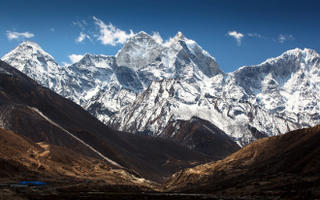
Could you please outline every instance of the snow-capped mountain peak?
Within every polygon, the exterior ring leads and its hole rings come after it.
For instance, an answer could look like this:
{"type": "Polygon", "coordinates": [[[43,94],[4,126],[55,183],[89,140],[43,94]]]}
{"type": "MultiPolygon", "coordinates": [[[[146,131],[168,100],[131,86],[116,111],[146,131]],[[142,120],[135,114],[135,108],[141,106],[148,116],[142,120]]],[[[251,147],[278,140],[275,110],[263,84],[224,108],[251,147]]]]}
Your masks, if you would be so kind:
{"type": "Polygon", "coordinates": [[[143,31],[141,31],[139,32],[130,38],[129,40],[134,41],[141,39],[148,39],[148,40],[153,38],[150,36],[150,35],[143,31]]]}
{"type": "Polygon", "coordinates": [[[283,53],[282,55],[286,55],[284,54],[299,56],[304,55],[319,56],[319,54],[314,50],[309,48],[299,49],[301,48],[297,48],[289,50],[288,50],[283,53]]]}
{"type": "Polygon", "coordinates": [[[143,47],[148,47],[148,45],[154,45],[155,41],[152,36],[143,31],[141,31],[139,32],[128,39],[128,40],[125,44],[123,48],[125,48],[127,46],[133,45],[143,47]]]}
{"type": "Polygon", "coordinates": [[[10,61],[10,63],[15,62],[18,69],[21,71],[27,70],[27,67],[31,67],[31,64],[35,65],[32,67],[38,67],[37,70],[44,71],[53,71],[58,67],[59,67],[52,56],[48,53],[43,50],[39,45],[33,42],[29,41],[25,41],[20,44],[13,50],[2,57],[2,60],[7,61],[11,60],[10,61]],[[24,61],[25,62],[17,63],[20,61],[24,61]],[[27,62],[33,62],[31,63],[27,64],[29,63],[27,62]]]}
{"type": "Polygon", "coordinates": [[[52,58],[53,60],[53,57],[42,49],[37,43],[30,41],[24,41],[18,45],[14,50],[14,51],[21,50],[28,50],[33,52],[31,53],[39,53],[52,58]]]}
{"type": "MultiPolygon", "coordinates": [[[[320,57],[318,53],[310,49],[303,49],[296,48],[285,52],[276,58],[271,58],[260,64],[255,66],[245,66],[229,74],[227,84],[231,88],[239,88],[242,97],[254,104],[258,105],[264,109],[274,113],[280,113],[299,123],[309,124],[310,126],[315,125],[313,121],[319,121],[320,117],[319,108],[319,101],[320,97],[318,93],[320,89],[320,57]]],[[[233,94],[232,90],[225,89],[225,93],[233,94]]]]}
{"type": "Polygon", "coordinates": [[[176,32],[178,33],[174,36],[174,39],[179,40],[185,40],[185,37],[182,32],[178,31],[180,32],[176,32]]]}
{"type": "Polygon", "coordinates": [[[288,50],[283,53],[279,56],[275,58],[270,58],[265,61],[266,62],[261,63],[261,65],[268,63],[273,64],[279,62],[279,60],[294,60],[298,62],[302,62],[307,63],[313,60],[314,59],[319,59],[320,57],[320,56],[315,50],[307,48],[302,49],[298,48],[296,48],[294,49],[288,50]]]}
{"type": "Polygon", "coordinates": [[[33,42],[29,41],[25,41],[20,44],[13,50],[2,57],[2,60],[8,63],[26,74],[30,77],[35,80],[43,86],[51,88],[56,87],[59,83],[58,79],[60,79],[61,69],[62,67],[59,66],[51,55],[45,51],[37,44],[33,42]]]}
{"type": "Polygon", "coordinates": [[[166,42],[163,45],[167,47],[174,48],[181,48],[180,44],[181,42],[185,42],[189,40],[189,39],[184,36],[182,32],[179,31],[175,36],[171,38],[166,42]]]}

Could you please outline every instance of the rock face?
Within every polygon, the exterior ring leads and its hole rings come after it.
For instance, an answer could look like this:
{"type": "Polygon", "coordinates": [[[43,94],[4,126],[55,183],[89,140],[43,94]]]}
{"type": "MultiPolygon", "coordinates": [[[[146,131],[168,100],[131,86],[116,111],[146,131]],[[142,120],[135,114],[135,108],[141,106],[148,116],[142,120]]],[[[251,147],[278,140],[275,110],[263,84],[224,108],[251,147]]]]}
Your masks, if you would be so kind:
{"type": "Polygon", "coordinates": [[[271,136],[280,134],[302,127],[310,127],[320,123],[319,103],[320,97],[318,93],[320,86],[320,57],[318,53],[310,49],[296,49],[285,52],[279,57],[270,59],[256,66],[244,66],[232,73],[222,73],[214,59],[195,42],[187,38],[180,32],[166,43],[160,43],[144,32],[140,32],[128,40],[121,50],[114,56],[95,55],[87,54],[80,61],[69,66],[62,67],[57,65],[52,58],[37,45],[30,42],[25,42],[21,44],[14,50],[6,55],[1,59],[22,71],[42,85],[47,87],[79,104],[102,122],[119,130],[156,136],[171,137],[163,133],[165,127],[177,120],[189,120],[193,117],[198,117],[211,123],[224,132],[240,145],[245,145],[263,136],[271,136]],[[34,70],[44,66],[49,66],[44,70],[34,70]]]}

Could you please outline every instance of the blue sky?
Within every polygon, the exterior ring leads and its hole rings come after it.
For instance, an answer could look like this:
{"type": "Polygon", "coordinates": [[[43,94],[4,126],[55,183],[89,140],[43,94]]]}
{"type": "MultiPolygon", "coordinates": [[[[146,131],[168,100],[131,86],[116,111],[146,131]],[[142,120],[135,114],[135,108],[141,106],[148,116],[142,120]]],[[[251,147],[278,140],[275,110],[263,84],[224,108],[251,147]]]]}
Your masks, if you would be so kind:
{"type": "Polygon", "coordinates": [[[30,40],[37,43],[54,57],[60,64],[64,62],[71,63],[70,55],[74,54],[73,59],[87,52],[98,54],[113,55],[118,51],[129,36],[140,31],[144,31],[150,34],[159,33],[164,41],[174,36],[179,30],[188,38],[194,40],[215,58],[223,71],[228,72],[233,71],[241,66],[257,64],[270,57],[276,57],[286,50],[294,48],[312,48],[320,53],[320,2],[316,0],[303,0],[299,1],[291,0],[198,0],[132,0],[128,1],[86,0],[59,0],[49,1],[31,0],[27,1],[21,0],[2,0],[0,16],[0,56],[2,56],[24,40],[30,40]]]}

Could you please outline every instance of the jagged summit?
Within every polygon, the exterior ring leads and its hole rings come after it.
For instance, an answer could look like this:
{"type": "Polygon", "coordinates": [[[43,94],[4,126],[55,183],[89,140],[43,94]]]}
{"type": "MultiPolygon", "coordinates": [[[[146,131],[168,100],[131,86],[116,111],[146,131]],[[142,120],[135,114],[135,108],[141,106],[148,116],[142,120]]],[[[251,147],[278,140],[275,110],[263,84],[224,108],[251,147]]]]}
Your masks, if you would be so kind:
{"type": "Polygon", "coordinates": [[[165,46],[170,48],[174,48],[176,49],[181,47],[181,44],[188,43],[195,43],[196,45],[196,42],[185,37],[182,32],[178,31],[180,32],[177,32],[175,36],[170,38],[168,41],[163,44],[165,46]]]}
{"type": "Polygon", "coordinates": [[[178,33],[173,37],[180,40],[185,40],[185,37],[182,32],[178,31],[180,32],[176,32],[178,33]]]}
{"type": "Polygon", "coordinates": [[[145,32],[143,31],[141,31],[135,34],[135,35],[131,37],[131,39],[140,38],[151,38],[151,36],[145,32]]]}
{"type": "Polygon", "coordinates": [[[2,59],[5,60],[5,58],[6,58],[15,53],[18,53],[18,50],[20,54],[28,55],[29,56],[36,56],[40,55],[48,57],[53,60],[54,60],[53,56],[48,53],[49,52],[44,51],[40,45],[34,42],[30,41],[24,41],[20,43],[16,48],[9,52],[5,55],[4,55],[2,59]]]}
{"type": "Polygon", "coordinates": [[[18,53],[16,52],[22,53],[26,56],[33,56],[33,57],[41,55],[39,56],[41,56],[49,58],[50,60],[55,62],[54,59],[54,57],[42,49],[39,44],[36,43],[31,41],[24,41],[18,45],[14,50],[8,53],[4,56],[3,55],[3,60],[5,60],[5,58],[9,57],[14,53],[18,53]]]}
{"type": "Polygon", "coordinates": [[[279,74],[279,71],[282,71],[282,75],[289,74],[306,67],[305,63],[306,65],[310,67],[305,68],[308,70],[311,69],[310,66],[315,67],[319,67],[320,60],[320,56],[315,50],[307,48],[302,49],[298,48],[294,48],[296,49],[291,49],[284,52],[279,56],[274,58],[270,58],[266,60],[260,64],[251,66],[243,66],[239,68],[239,69],[232,73],[236,74],[238,73],[242,73],[245,71],[261,71],[265,73],[274,73],[279,74]]]}
{"type": "Polygon", "coordinates": [[[28,46],[33,47],[38,49],[42,49],[37,43],[27,40],[22,42],[17,46],[28,46]]]}
{"type": "Polygon", "coordinates": [[[301,49],[299,48],[293,48],[295,49],[291,49],[286,51],[281,55],[289,54],[288,55],[292,54],[290,55],[295,55],[297,56],[302,54],[306,54],[306,55],[308,54],[316,56],[320,56],[319,55],[315,50],[308,48],[301,49]]]}
{"type": "Polygon", "coordinates": [[[136,44],[137,45],[150,42],[155,42],[155,41],[150,35],[143,31],[141,31],[139,32],[128,39],[128,40],[125,44],[124,46],[128,45],[132,45],[132,43],[136,44]]]}
{"type": "Polygon", "coordinates": [[[43,50],[37,43],[29,41],[25,41],[20,44],[13,50],[2,57],[2,60],[8,63],[16,68],[20,71],[26,74],[31,78],[35,80],[40,84],[46,87],[54,88],[61,83],[58,81],[61,77],[61,68],[50,54],[43,50]]]}

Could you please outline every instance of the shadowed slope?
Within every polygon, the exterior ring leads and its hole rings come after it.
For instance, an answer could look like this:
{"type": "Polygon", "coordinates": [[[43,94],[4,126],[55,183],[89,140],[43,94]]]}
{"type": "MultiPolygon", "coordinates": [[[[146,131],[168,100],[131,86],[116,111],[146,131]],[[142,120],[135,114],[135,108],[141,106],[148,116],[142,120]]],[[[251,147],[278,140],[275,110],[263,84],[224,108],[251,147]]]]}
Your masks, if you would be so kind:
{"type": "Polygon", "coordinates": [[[230,137],[217,127],[211,123],[205,120],[195,117],[187,121],[182,120],[178,120],[170,122],[161,134],[161,137],[167,138],[185,146],[186,146],[190,149],[206,154],[212,157],[213,159],[218,160],[222,159],[240,149],[240,146],[233,141],[230,137]]]}

